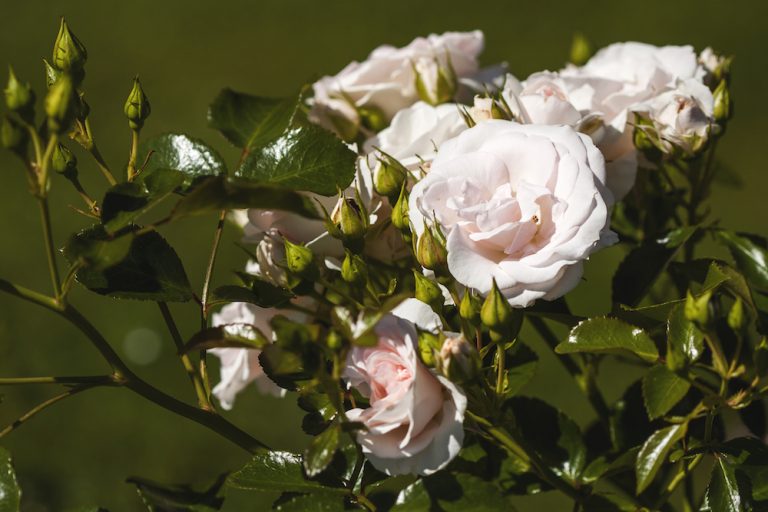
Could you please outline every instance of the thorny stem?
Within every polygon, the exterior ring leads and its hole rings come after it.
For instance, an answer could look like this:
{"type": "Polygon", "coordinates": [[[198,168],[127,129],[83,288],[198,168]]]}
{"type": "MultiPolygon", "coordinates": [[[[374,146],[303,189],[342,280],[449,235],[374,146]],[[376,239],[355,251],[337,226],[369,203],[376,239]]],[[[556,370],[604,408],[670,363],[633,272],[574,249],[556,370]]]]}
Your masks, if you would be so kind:
{"type": "Polygon", "coordinates": [[[184,343],[167,303],[163,302],[158,302],[159,308],[176,347],[179,357],[186,372],[187,373],[194,388],[200,408],[207,410],[214,410],[206,392],[200,376],[196,371],[194,365],[189,356],[184,350],[184,343]]]}

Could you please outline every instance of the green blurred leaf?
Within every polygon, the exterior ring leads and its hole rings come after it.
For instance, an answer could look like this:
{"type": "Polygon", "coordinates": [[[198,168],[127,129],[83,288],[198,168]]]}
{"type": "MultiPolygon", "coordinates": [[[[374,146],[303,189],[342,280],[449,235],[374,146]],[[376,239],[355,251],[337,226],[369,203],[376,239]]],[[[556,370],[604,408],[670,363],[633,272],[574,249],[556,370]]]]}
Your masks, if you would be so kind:
{"type": "Polygon", "coordinates": [[[169,169],[178,171],[184,175],[184,181],[180,188],[182,192],[187,192],[195,186],[198,181],[206,177],[223,175],[227,173],[226,164],[218,152],[199,139],[193,138],[183,134],[167,133],[147,139],[141,144],[137,161],[140,165],[151,154],[142,172],[142,176],[152,174],[159,169],[169,169]]]}
{"type": "Polygon", "coordinates": [[[704,341],[702,332],[689,320],[685,316],[684,304],[681,303],[673,308],[668,318],[667,325],[667,359],[672,358],[687,364],[694,362],[702,355],[704,348],[704,341]]]}
{"type": "Polygon", "coordinates": [[[233,473],[227,478],[226,485],[233,488],[256,491],[284,491],[311,493],[317,495],[328,493],[345,495],[350,493],[346,488],[326,487],[319,482],[307,479],[303,474],[301,457],[292,453],[279,451],[259,452],[244,467],[233,473]]]}
{"type": "Polygon", "coordinates": [[[493,512],[501,510],[513,512],[515,508],[507,497],[503,495],[498,487],[492,483],[464,473],[450,473],[446,471],[442,471],[427,477],[421,478],[401,491],[397,499],[397,503],[391,510],[395,512],[434,510],[446,512],[493,512]]]}
{"type": "Polygon", "coordinates": [[[18,512],[20,509],[21,493],[13,466],[11,457],[8,451],[0,446],[0,512],[18,512]]]}
{"type": "MultiPolygon", "coordinates": [[[[81,246],[106,242],[106,248],[113,243],[119,243],[122,252],[124,245],[123,237],[130,240],[128,254],[117,262],[107,267],[105,261],[112,263],[115,258],[100,259],[96,265],[83,267],[76,274],[77,280],[90,290],[100,294],[118,298],[172,302],[184,302],[192,299],[193,293],[182,264],[175,251],[155,230],[138,236],[127,234],[111,242],[101,226],[95,226],[75,235],[64,248],[64,255],[72,263],[83,260],[81,246]]],[[[98,253],[103,256],[108,249],[100,249],[98,253]]]]}
{"type": "Polygon", "coordinates": [[[339,189],[345,189],[353,180],[357,155],[333,134],[314,125],[306,125],[291,128],[280,137],[265,146],[252,149],[236,172],[236,176],[246,179],[258,184],[280,186],[288,189],[312,192],[322,195],[329,196],[336,194],[339,189]]]}
{"type": "Polygon", "coordinates": [[[204,329],[193,335],[187,342],[184,347],[184,353],[189,353],[200,350],[207,350],[213,348],[234,348],[261,349],[271,341],[254,326],[249,324],[229,324],[204,329]]]}
{"type": "Polygon", "coordinates": [[[260,97],[234,91],[227,88],[220,92],[209,107],[208,116],[209,126],[221,132],[227,140],[237,147],[245,149],[262,146],[276,139],[284,133],[296,111],[298,103],[297,98],[274,98],[260,97]]]}
{"type": "Polygon", "coordinates": [[[318,476],[330,463],[339,445],[340,427],[338,423],[333,423],[323,432],[313,438],[304,455],[304,469],[308,477],[318,476]]]}
{"type": "Polygon", "coordinates": [[[106,192],[101,205],[101,220],[107,232],[111,234],[116,232],[132,223],[138,218],[165,199],[184,183],[185,177],[181,172],[169,169],[158,169],[148,174],[144,173],[132,182],[121,183],[112,187],[106,192]]]}
{"type": "Polygon", "coordinates": [[[659,430],[655,432],[646,440],[637,456],[635,465],[636,481],[636,492],[639,494],[648,487],[666,460],[667,455],[672,447],[684,434],[685,430],[683,424],[677,424],[659,430]]]}
{"type": "Polygon", "coordinates": [[[735,468],[729,463],[726,457],[715,455],[715,462],[707,491],[707,501],[711,510],[719,512],[743,512],[743,505],[736,478],[735,468]]]}
{"type": "Polygon", "coordinates": [[[223,487],[227,475],[222,475],[205,491],[196,491],[185,485],[164,485],[147,479],[136,477],[129,477],[126,481],[136,486],[138,494],[150,512],[183,512],[208,512],[220,510],[224,502],[223,487]]]}
{"type": "Polygon", "coordinates": [[[314,493],[312,494],[303,494],[291,496],[274,504],[273,509],[280,512],[341,512],[345,510],[344,497],[332,494],[320,494],[314,493]]]}
{"type": "Polygon", "coordinates": [[[753,286],[764,291],[768,291],[768,256],[765,250],[748,238],[726,230],[719,230],[715,232],[715,238],[728,247],[738,267],[753,286]]]}
{"type": "Polygon", "coordinates": [[[643,378],[642,385],[644,403],[650,419],[655,419],[664,415],[682,399],[691,387],[690,383],[673,372],[663,365],[658,365],[651,368],[643,378]]]}
{"type": "Polygon", "coordinates": [[[644,330],[617,319],[605,317],[596,317],[583,321],[571,330],[567,340],[559,344],[554,350],[559,354],[564,354],[580,352],[603,353],[630,352],[649,362],[655,362],[659,356],[657,348],[653,341],[644,330]]]}
{"type": "Polygon", "coordinates": [[[310,198],[299,193],[269,185],[251,183],[247,181],[238,179],[228,179],[223,176],[204,180],[190,193],[178,202],[172,213],[173,217],[180,217],[207,214],[227,209],[236,209],[255,208],[288,211],[306,218],[315,219],[320,218],[317,208],[310,198]]]}

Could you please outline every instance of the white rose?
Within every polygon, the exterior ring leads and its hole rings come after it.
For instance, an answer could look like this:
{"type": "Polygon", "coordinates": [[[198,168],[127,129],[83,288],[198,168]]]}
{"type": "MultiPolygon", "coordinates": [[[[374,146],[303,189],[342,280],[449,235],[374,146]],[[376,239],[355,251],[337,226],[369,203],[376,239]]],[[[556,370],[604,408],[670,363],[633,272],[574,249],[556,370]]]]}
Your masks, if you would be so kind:
{"type": "MultiPolygon", "coordinates": [[[[240,348],[215,348],[207,351],[219,358],[221,362],[221,380],[213,389],[213,393],[219,401],[224,409],[228,410],[232,408],[236,396],[251,383],[255,383],[261,393],[284,397],[285,391],[272,382],[264,373],[259,361],[260,350],[240,348]]],[[[253,331],[251,326],[256,327],[266,336],[270,336],[272,332],[269,322],[279,311],[275,309],[265,309],[246,303],[233,303],[225,306],[211,317],[213,326],[222,326],[233,335],[240,336],[251,336],[253,331]]]]}
{"type": "Polygon", "coordinates": [[[386,45],[378,47],[362,63],[352,62],[336,75],[323,77],[313,85],[314,95],[309,119],[331,130],[340,131],[336,128],[340,122],[358,126],[360,122],[357,109],[363,107],[374,107],[382,112],[388,121],[400,110],[411,105],[419,99],[415,85],[414,64],[424,67],[429,61],[446,67],[449,59],[455,75],[459,78],[472,75],[478,71],[477,58],[484,46],[484,37],[481,31],[467,32],[448,32],[441,35],[432,34],[425,38],[419,37],[401,49],[386,45]]]}
{"type": "Polygon", "coordinates": [[[604,158],[589,137],[564,126],[523,125],[508,121],[490,120],[467,130],[442,146],[429,174],[413,188],[410,199],[409,217],[419,236],[425,222],[437,221],[447,238],[448,269],[458,282],[485,294],[490,291],[493,278],[513,306],[524,307],[541,298],[551,300],[561,296],[576,286],[582,275],[583,261],[600,248],[615,242],[615,235],[609,229],[609,209],[613,195],[604,187],[605,175],[604,158]]]}
{"type": "MultiPolygon", "coordinates": [[[[362,422],[367,430],[358,432],[357,439],[369,461],[378,469],[390,475],[403,474],[429,475],[445,467],[460,451],[464,437],[463,422],[467,401],[460,389],[445,378],[430,371],[418,358],[418,336],[415,323],[389,313],[374,327],[379,343],[371,348],[355,347],[349,353],[344,378],[369,400],[369,407],[349,410],[346,415],[350,421],[362,422]]],[[[431,324],[435,319],[429,319],[430,308],[414,299],[402,303],[397,313],[431,324]]]]}

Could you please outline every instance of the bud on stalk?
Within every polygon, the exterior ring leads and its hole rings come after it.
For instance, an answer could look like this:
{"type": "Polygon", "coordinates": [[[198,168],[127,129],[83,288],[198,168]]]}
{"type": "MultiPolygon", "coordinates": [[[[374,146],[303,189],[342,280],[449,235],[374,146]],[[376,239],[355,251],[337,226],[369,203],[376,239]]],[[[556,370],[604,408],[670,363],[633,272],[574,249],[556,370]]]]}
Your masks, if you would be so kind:
{"type": "Polygon", "coordinates": [[[124,105],[124,112],[129,122],[129,127],[136,132],[142,128],[145,120],[149,117],[151,110],[150,104],[144,92],[137,75],[134,79],[132,88],[124,105]]]}
{"type": "Polygon", "coordinates": [[[713,112],[715,121],[723,125],[731,116],[731,111],[730,92],[726,80],[721,80],[713,93],[714,101],[714,110],[713,112]]]}
{"type": "Polygon", "coordinates": [[[353,285],[363,285],[367,282],[368,270],[364,261],[357,255],[347,250],[346,251],[346,255],[341,268],[341,276],[344,281],[353,285]]]}
{"type": "Polygon", "coordinates": [[[2,119],[0,126],[0,144],[4,148],[15,153],[19,156],[23,158],[26,153],[27,146],[29,138],[28,132],[15,120],[6,114],[2,119]]]}
{"type": "Polygon", "coordinates": [[[446,338],[440,350],[437,365],[442,374],[450,380],[458,384],[464,384],[475,379],[481,370],[481,363],[478,352],[472,344],[468,343],[462,335],[458,337],[446,338]]]}
{"type": "Polygon", "coordinates": [[[83,68],[87,59],[87,51],[85,47],[69,28],[64,18],[62,18],[58,35],[54,44],[52,59],[52,63],[58,70],[70,72],[78,84],[84,76],[83,68]]]}
{"type": "Polygon", "coordinates": [[[570,51],[570,62],[578,66],[584,65],[592,56],[593,52],[589,40],[582,34],[577,32],[574,35],[570,51]]]}
{"type": "Polygon", "coordinates": [[[378,194],[392,199],[401,191],[408,175],[408,170],[395,158],[379,150],[380,155],[378,158],[379,164],[374,175],[374,186],[375,190],[378,194]]]}
{"type": "Polygon", "coordinates": [[[73,153],[65,146],[57,143],[51,158],[51,169],[71,180],[77,177],[77,159],[73,153]]]}
{"type": "Polygon", "coordinates": [[[48,118],[48,126],[50,131],[55,134],[59,134],[68,130],[74,120],[79,108],[79,99],[76,94],[73,82],[70,76],[65,74],[61,76],[53,86],[49,90],[45,99],[45,111],[48,118]]]}
{"type": "Polygon", "coordinates": [[[414,271],[415,287],[415,298],[429,305],[437,314],[441,314],[445,300],[441,290],[438,284],[417,271],[414,271]]]}
{"type": "Polygon", "coordinates": [[[393,226],[404,233],[410,233],[409,208],[408,195],[405,189],[405,183],[402,184],[397,201],[393,207],[391,215],[391,219],[393,226]]]}
{"type": "Polygon", "coordinates": [[[417,243],[416,256],[418,262],[425,268],[434,271],[439,274],[447,273],[447,252],[444,241],[437,234],[437,229],[427,227],[425,223],[423,233],[419,238],[417,243]]]}
{"type": "Polygon", "coordinates": [[[315,268],[313,264],[314,262],[314,255],[311,249],[305,246],[293,243],[286,239],[284,241],[286,260],[286,265],[289,271],[300,276],[311,276],[315,268]]]}
{"type": "Polygon", "coordinates": [[[34,120],[34,113],[35,95],[29,83],[24,84],[18,80],[12,68],[9,66],[9,78],[4,92],[7,107],[12,111],[18,114],[25,122],[32,123],[34,120]]]}
{"type": "Polygon", "coordinates": [[[475,296],[473,292],[469,289],[467,289],[462,298],[459,308],[459,316],[471,325],[475,327],[479,326],[480,322],[480,315],[481,305],[479,297],[475,296]]]}
{"type": "Polygon", "coordinates": [[[483,325],[489,329],[491,333],[491,337],[497,340],[511,340],[516,337],[522,324],[522,314],[514,310],[507,300],[500,291],[494,278],[491,290],[482,305],[480,312],[480,318],[483,325]]]}

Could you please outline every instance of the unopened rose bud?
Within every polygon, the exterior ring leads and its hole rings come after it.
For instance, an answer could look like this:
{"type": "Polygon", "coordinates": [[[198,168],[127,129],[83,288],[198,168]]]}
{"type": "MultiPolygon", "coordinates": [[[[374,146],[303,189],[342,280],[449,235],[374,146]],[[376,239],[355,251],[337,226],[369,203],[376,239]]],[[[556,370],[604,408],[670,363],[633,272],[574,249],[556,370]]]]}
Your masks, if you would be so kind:
{"type": "Polygon", "coordinates": [[[469,289],[467,289],[462,298],[459,308],[459,316],[471,325],[477,327],[480,323],[480,310],[482,305],[479,298],[469,289]]]}
{"type": "Polygon", "coordinates": [[[72,32],[64,19],[62,18],[58,35],[54,44],[52,59],[53,66],[62,71],[69,71],[75,76],[80,75],[79,71],[83,69],[87,59],[87,51],[85,47],[72,32]]]}
{"type": "Polygon", "coordinates": [[[7,107],[12,111],[17,113],[23,119],[28,122],[33,122],[34,118],[34,113],[35,95],[29,83],[24,84],[18,80],[12,68],[9,66],[9,78],[4,92],[7,107]]]}
{"type": "Polygon", "coordinates": [[[332,220],[337,227],[344,241],[349,242],[359,241],[363,239],[367,230],[366,222],[361,208],[355,200],[351,198],[341,197],[337,203],[332,213],[332,220]]]}
{"type": "Polygon", "coordinates": [[[284,243],[286,259],[286,265],[289,271],[299,276],[312,275],[314,268],[314,255],[311,249],[305,246],[293,243],[286,239],[284,243]]]}
{"type": "Polygon", "coordinates": [[[436,57],[432,59],[423,58],[414,63],[413,67],[415,75],[415,84],[417,92],[421,100],[432,105],[437,105],[451,101],[456,92],[457,84],[457,79],[449,58],[444,65],[436,57]]]}
{"type": "Polygon", "coordinates": [[[714,108],[713,112],[715,121],[723,125],[731,116],[731,109],[730,94],[728,86],[725,80],[721,80],[713,93],[714,103],[714,108]]]}
{"type": "Polygon", "coordinates": [[[27,131],[15,120],[6,114],[2,119],[2,124],[0,124],[0,143],[2,147],[11,151],[22,157],[26,154],[26,151],[29,137],[27,131]]]}
{"type": "Polygon", "coordinates": [[[743,303],[741,299],[737,297],[729,312],[727,319],[727,323],[732,330],[737,333],[741,333],[743,329],[745,324],[744,319],[744,310],[743,303]]]}
{"type": "Polygon", "coordinates": [[[395,158],[381,151],[378,159],[380,164],[377,168],[374,174],[374,186],[375,190],[379,195],[392,198],[400,192],[408,174],[407,169],[395,158]]]}
{"type": "Polygon", "coordinates": [[[436,228],[430,228],[425,225],[422,233],[418,240],[416,254],[417,261],[425,268],[440,273],[447,272],[447,252],[444,240],[441,239],[436,228]]]}
{"type": "Polygon", "coordinates": [[[57,81],[63,72],[53,66],[45,59],[43,59],[45,70],[46,87],[49,88],[57,81]]]}
{"type": "Polygon", "coordinates": [[[397,200],[392,210],[391,217],[392,224],[399,230],[403,232],[410,232],[408,195],[404,185],[403,185],[397,200]]]}
{"type": "Polygon", "coordinates": [[[326,344],[330,350],[336,351],[342,348],[344,341],[342,337],[338,332],[334,330],[330,330],[326,337],[326,344]]]}
{"type": "Polygon", "coordinates": [[[360,117],[360,121],[363,127],[372,132],[377,133],[386,128],[387,124],[386,117],[381,109],[371,106],[364,106],[357,109],[358,114],[360,117]]]}
{"type": "Polygon", "coordinates": [[[56,172],[63,175],[69,179],[74,179],[77,175],[77,158],[67,147],[61,144],[57,144],[53,152],[51,159],[51,168],[56,172]]]}
{"type": "Polygon", "coordinates": [[[415,298],[429,305],[436,313],[441,314],[444,303],[444,297],[440,288],[437,283],[417,271],[414,271],[415,287],[415,298]]]}
{"type": "Polygon", "coordinates": [[[49,90],[45,99],[45,111],[48,118],[48,126],[50,131],[54,133],[61,133],[67,131],[79,110],[79,100],[76,94],[72,80],[68,75],[62,75],[57,81],[49,90]]]}
{"type": "Polygon", "coordinates": [[[592,56],[593,52],[589,40],[582,34],[577,32],[574,35],[570,51],[570,62],[578,66],[584,65],[592,56]]]}
{"type": "Polygon", "coordinates": [[[646,156],[650,161],[656,162],[661,159],[662,155],[656,131],[651,122],[637,114],[635,117],[635,127],[633,135],[633,141],[636,148],[646,156]]]}
{"type": "Polygon", "coordinates": [[[357,255],[347,250],[341,269],[341,276],[344,281],[353,285],[362,285],[366,283],[368,275],[368,270],[364,261],[357,255]]]}
{"type": "Polygon", "coordinates": [[[474,346],[461,336],[445,339],[440,350],[437,365],[443,375],[453,382],[459,384],[463,384],[472,380],[480,373],[481,365],[479,356],[474,346]]]}
{"type": "Polygon", "coordinates": [[[429,331],[423,331],[419,330],[418,335],[418,343],[420,358],[425,365],[429,367],[435,367],[437,362],[436,357],[440,350],[442,345],[441,337],[440,336],[429,331]]]}
{"type": "Polygon", "coordinates": [[[706,329],[710,320],[709,303],[712,295],[712,291],[707,291],[699,297],[694,297],[689,291],[687,294],[684,310],[685,317],[690,321],[695,323],[699,328],[706,329]]]}
{"type": "Polygon", "coordinates": [[[129,125],[132,130],[140,130],[150,114],[151,109],[150,104],[144,92],[138,77],[137,76],[134,80],[132,89],[124,105],[124,112],[129,121],[129,125]]]}
{"type": "Polygon", "coordinates": [[[500,291],[494,278],[491,291],[485,299],[481,307],[480,314],[481,323],[490,330],[492,338],[505,339],[508,341],[516,337],[521,325],[522,316],[515,311],[500,291]]]}

